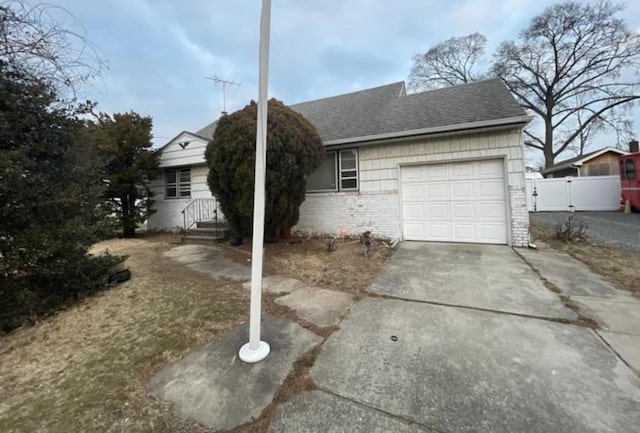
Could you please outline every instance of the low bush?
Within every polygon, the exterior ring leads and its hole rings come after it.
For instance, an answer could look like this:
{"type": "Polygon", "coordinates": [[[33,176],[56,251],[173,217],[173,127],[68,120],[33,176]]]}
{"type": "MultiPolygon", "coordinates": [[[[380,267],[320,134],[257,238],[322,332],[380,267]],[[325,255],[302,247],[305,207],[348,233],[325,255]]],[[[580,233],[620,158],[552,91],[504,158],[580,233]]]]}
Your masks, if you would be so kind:
{"type": "Polygon", "coordinates": [[[570,215],[563,221],[555,225],[555,238],[567,242],[583,241],[587,238],[586,234],[587,226],[583,221],[576,219],[574,215],[570,215]]]}

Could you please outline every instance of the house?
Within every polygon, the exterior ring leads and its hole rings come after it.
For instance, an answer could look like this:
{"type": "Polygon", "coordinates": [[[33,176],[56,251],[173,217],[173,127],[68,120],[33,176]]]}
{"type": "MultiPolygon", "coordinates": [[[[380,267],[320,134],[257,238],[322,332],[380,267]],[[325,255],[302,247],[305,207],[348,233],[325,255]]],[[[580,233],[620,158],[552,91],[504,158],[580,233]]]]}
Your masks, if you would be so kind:
{"type": "Polygon", "coordinates": [[[541,171],[544,177],[549,178],[555,178],[571,176],[580,177],[615,175],[619,175],[619,156],[628,154],[627,152],[611,147],[607,147],[602,149],[561,161],[541,171]]]}
{"type": "MultiPolygon", "coordinates": [[[[531,120],[499,79],[478,82],[408,95],[402,82],[290,106],[314,123],[327,151],[324,162],[307,180],[307,196],[300,210],[300,219],[294,230],[311,233],[359,233],[370,229],[373,234],[406,240],[486,243],[524,246],[528,245],[528,215],[525,197],[525,168],[523,160],[523,128],[531,120]]],[[[204,148],[215,132],[215,122],[194,133],[184,131],[164,146],[160,165],[165,173],[152,186],[156,194],[156,213],[149,218],[149,228],[169,228],[183,225],[183,211],[188,205],[187,215],[211,198],[206,182],[207,169],[204,164],[204,148]]]]}

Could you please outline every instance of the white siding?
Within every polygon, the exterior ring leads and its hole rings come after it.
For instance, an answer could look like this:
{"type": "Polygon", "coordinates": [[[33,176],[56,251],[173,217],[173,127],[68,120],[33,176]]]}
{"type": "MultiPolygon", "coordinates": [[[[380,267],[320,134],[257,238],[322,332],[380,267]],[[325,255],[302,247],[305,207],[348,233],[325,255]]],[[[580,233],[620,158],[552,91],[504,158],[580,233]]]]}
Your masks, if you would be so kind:
{"type": "Polygon", "coordinates": [[[148,225],[149,230],[165,230],[183,226],[183,218],[181,212],[190,202],[193,198],[210,198],[212,195],[208,187],[207,180],[208,169],[206,165],[191,166],[191,198],[187,199],[164,199],[164,170],[160,170],[159,174],[151,184],[155,202],[154,208],[157,211],[149,218],[148,225]]]}
{"type": "Polygon", "coordinates": [[[187,166],[201,164],[205,163],[204,153],[208,144],[206,140],[186,132],[184,132],[174,139],[163,149],[160,163],[160,167],[168,167],[187,166]],[[190,142],[183,150],[179,143],[184,143],[190,142]]]}
{"type": "Polygon", "coordinates": [[[354,234],[369,229],[375,234],[391,237],[401,236],[400,200],[398,196],[398,172],[401,165],[476,159],[503,158],[507,160],[507,173],[510,243],[515,246],[526,246],[528,242],[528,214],[526,206],[522,132],[520,128],[506,131],[498,131],[424,139],[401,143],[360,147],[359,153],[360,175],[360,191],[355,193],[309,194],[301,209],[298,230],[321,233],[337,234],[343,228],[354,234]],[[346,202],[347,206],[343,212],[338,211],[346,202]]]}

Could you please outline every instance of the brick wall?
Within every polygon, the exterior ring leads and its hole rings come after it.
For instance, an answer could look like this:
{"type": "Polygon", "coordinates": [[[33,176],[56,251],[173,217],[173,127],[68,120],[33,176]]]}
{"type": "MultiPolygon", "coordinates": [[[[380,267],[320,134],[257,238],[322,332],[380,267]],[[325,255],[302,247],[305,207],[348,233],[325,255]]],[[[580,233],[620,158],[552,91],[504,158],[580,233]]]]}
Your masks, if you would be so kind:
{"type": "Polygon", "coordinates": [[[382,236],[392,238],[400,236],[400,205],[397,193],[374,193],[366,194],[355,192],[346,192],[344,193],[321,193],[307,194],[306,199],[300,210],[300,220],[294,230],[306,233],[339,235],[341,230],[345,230],[352,235],[357,235],[369,229],[376,236],[382,236]]]}

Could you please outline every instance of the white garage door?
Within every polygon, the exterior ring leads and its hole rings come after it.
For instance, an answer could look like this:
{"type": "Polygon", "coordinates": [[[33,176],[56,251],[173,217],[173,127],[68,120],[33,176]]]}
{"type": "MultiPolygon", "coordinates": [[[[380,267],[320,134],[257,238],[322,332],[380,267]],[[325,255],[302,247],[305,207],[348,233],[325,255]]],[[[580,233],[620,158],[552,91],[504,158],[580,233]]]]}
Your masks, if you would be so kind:
{"type": "Polygon", "coordinates": [[[507,243],[506,204],[503,160],[484,160],[465,162],[401,167],[403,225],[404,239],[411,240],[502,244],[507,243]]]}

